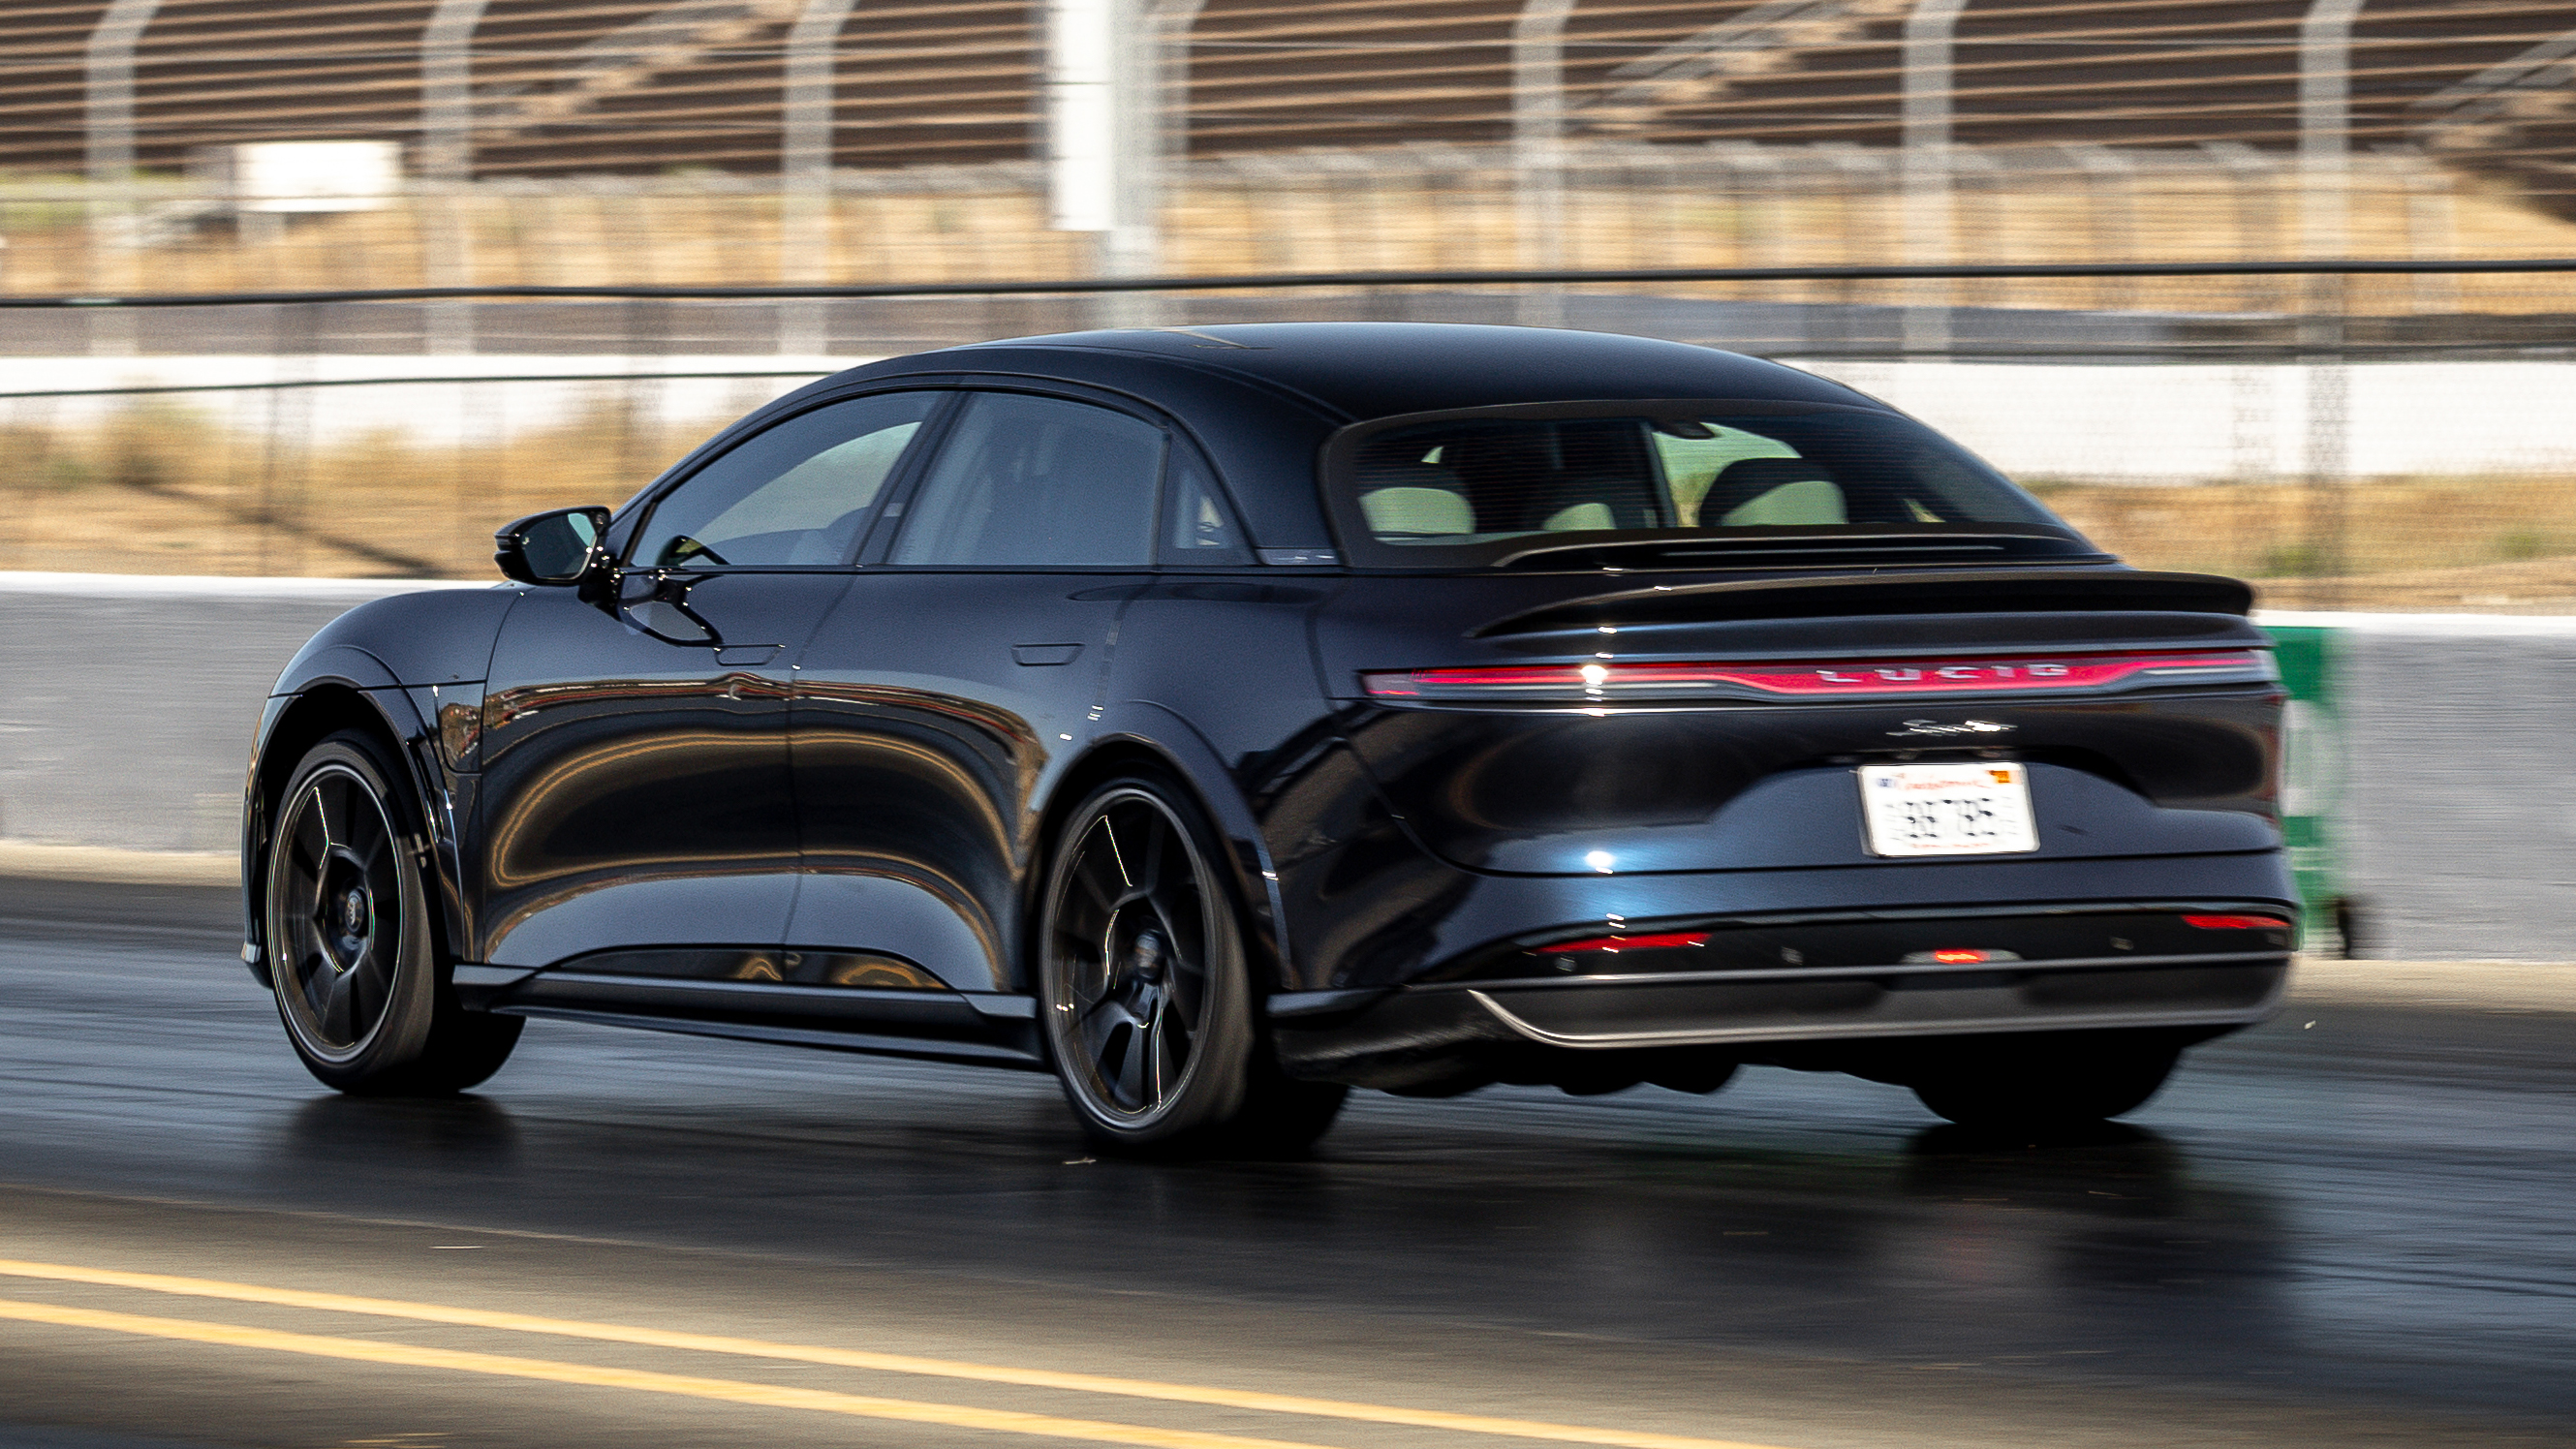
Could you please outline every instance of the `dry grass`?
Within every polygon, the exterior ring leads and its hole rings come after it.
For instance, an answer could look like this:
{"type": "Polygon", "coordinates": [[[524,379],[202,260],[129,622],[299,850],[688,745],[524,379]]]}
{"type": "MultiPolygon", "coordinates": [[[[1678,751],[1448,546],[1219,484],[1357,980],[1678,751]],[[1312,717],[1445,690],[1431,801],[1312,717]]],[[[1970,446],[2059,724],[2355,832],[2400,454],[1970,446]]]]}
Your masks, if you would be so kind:
{"type": "MultiPolygon", "coordinates": [[[[78,207],[0,191],[0,291],[35,294],[407,287],[451,279],[430,266],[432,240],[461,227],[471,280],[484,284],[748,284],[781,281],[782,203],[775,195],[705,192],[479,194],[456,203],[416,198],[379,212],[300,218],[263,236],[218,225],[146,248],[93,246],[78,207]]],[[[1164,217],[1168,266],[1175,273],[1500,268],[1521,265],[1510,179],[1498,170],[1314,173],[1193,185],[1175,196],[1164,217]]],[[[2286,172],[2243,183],[2218,170],[2148,171],[2117,185],[2065,175],[2004,173],[1963,187],[1957,209],[1962,259],[1984,262],[2243,259],[2296,254],[2297,197],[2286,172]]],[[[1878,179],[1713,191],[1707,170],[1642,171],[1618,186],[1578,186],[1568,200],[1567,264],[1601,268],[1820,265],[1887,261],[1902,229],[1898,196],[1878,179]]],[[[1077,276],[1090,271],[1091,238],[1047,229],[1042,196],[999,187],[942,194],[851,194],[833,201],[825,281],[915,282],[1077,276]]],[[[2377,168],[2356,183],[2352,255],[2576,256],[2576,224],[2531,210],[2512,195],[2432,169],[2377,168]]],[[[1944,297],[1882,285],[1773,284],[1756,290],[1770,300],[1948,301],[1960,305],[2275,310],[2297,300],[2277,279],[2230,282],[2025,281],[1965,283],[1944,297]]],[[[2356,279],[2348,305],[2361,312],[2563,310],[2565,290],[2542,278],[2356,279]]]]}
{"type": "MultiPolygon", "coordinates": [[[[322,448],[275,450],[176,404],[149,403],[87,428],[0,428],[0,444],[14,461],[8,530],[0,531],[0,567],[136,573],[490,577],[490,530],[508,519],[546,507],[620,501],[724,420],[655,426],[604,403],[555,428],[525,432],[503,443],[432,447],[386,432],[322,448]]],[[[2323,490],[2276,482],[2166,486],[2036,483],[2035,490],[2069,522],[2139,567],[2215,572],[2253,578],[2271,606],[2576,613],[2576,477],[2500,476],[2372,479],[2323,490]]]]}
{"type": "Polygon", "coordinates": [[[2378,478],[2322,487],[2276,482],[2160,486],[2036,483],[2034,488],[2055,511],[2103,546],[2141,567],[2215,572],[2253,579],[2270,606],[2576,613],[2576,478],[2547,475],[2378,478]]]}
{"type": "Polygon", "coordinates": [[[140,406],[92,428],[0,428],[0,444],[14,460],[10,526],[0,538],[0,568],[161,574],[490,577],[491,531],[511,518],[549,507],[621,501],[716,426],[654,426],[602,405],[559,427],[525,432],[503,443],[432,448],[391,433],[359,437],[330,447],[274,450],[175,405],[140,406]]]}

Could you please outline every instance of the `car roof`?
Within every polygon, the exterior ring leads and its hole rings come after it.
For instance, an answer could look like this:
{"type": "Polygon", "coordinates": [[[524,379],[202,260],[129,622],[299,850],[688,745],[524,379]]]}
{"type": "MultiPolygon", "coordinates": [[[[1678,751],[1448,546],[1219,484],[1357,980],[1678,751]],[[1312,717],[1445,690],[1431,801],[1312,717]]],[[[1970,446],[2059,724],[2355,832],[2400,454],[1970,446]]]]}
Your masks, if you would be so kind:
{"type": "Polygon", "coordinates": [[[1356,422],[1403,414],[1485,406],[1586,400],[1716,398],[1879,405],[1841,385],[1776,363],[1707,347],[1640,337],[1545,328],[1439,323],[1319,322],[1242,324],[1101,330],[985,342],[899,359],[905,372],[941,367],[985,371],[1016,353],[1006,371],[1029,369],[1043,352],[1067,380],[1089,380],[1096,371],[1133,385],[1140,361],[1157,360],[1191,372],[1228,374],[1297,396],[1340,422],[1356,422]]]}
{"type": "Polygon", "coordinates": [[[1886,406],[1840,384],[1768,361],[1701,346],[1622,335],[1540,328],[1440,323],[1325,322],[1238,324],[1111,329],[997,340],[884,359],[820,380],[759,410],[700,450],[710,452],[781,414],[851,388],[916,378],[1006,385],[1021,380],[1081,384],[1144,400],[1183,421],[1209,455],[1264,549],[1313,550],[1333,547],[1314,468],[1320,449],[1338,427],[1408,414],[1527,403],[1714,399],[1886,406]]]}

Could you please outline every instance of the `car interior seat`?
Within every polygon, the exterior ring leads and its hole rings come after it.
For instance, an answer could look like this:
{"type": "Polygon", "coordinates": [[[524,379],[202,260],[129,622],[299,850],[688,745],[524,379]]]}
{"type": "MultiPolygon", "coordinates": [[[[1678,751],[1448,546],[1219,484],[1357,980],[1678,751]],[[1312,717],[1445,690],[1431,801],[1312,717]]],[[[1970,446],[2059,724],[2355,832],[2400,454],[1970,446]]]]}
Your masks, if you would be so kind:
{"type": "Polygon", "coordinates": [[[1736,526],[1841,524],[1848,521],[1842,491],[1827,468],[1811,460],[1792,458],[1749,458],[1730,463],[1716,474],[1700,504],[1697,520],[1701,528],[1730,523],[1736,526]],[[1764,505],[1752,516],[1737,518],[1732,516],[1754,504],[1764,505]]]}
{"type": "Polygon", "coordinates": [[[1564,477],[1556,480],[1531,502],[1532,525],[1546,531],[1650,529],[1668,526],[1651,482],[1634,474],[1592,473],[1564,477]]]}
{"type": "Polygon", "coordinates": [[[1475,512],[1453,470],[1434,463],[1389,460],[1363,464],[1359,470],[1359,503],[1372,531],[1382,536],[1434,536],[1476,533],[1475,512]]]}

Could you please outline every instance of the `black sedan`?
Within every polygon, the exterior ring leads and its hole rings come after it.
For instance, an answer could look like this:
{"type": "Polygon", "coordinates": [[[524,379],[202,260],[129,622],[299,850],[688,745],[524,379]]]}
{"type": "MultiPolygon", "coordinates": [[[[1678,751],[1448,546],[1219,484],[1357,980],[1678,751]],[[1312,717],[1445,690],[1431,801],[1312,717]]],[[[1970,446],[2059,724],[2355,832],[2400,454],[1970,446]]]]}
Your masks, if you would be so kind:
{"type": "Polygon", "coordinates": [[[1131,1151],[1290,1151],[1326,1129],[1351,1086],[1431,1097],[1503,1082],[1710,1092],[1752,1062],[1901,1082],[1953,1121],[2026,1127],[2094,1121],[2142,1104],[2189,1045],[2265,1017],[2283,990],[2296,914],[2274,810],[2280,687],[2241,583],[2122,567],[1970,454],[1871,398],[1790,368],[1700,347],[1560,330],[1316,323],[1104,331],[967,346],[862,366],[792,393],[716,436],[623,506],[541,513],[499,532],[500,586],[405,594],[357,608],[317,634],[278,680],[260,730],[246,798],[247,962],[273,988],[291,1043],[320,1080],[352,1093],[455,1092],[497,1071],[532,1016],[1052,1071],[1093,1137],[1131,1151]]]}

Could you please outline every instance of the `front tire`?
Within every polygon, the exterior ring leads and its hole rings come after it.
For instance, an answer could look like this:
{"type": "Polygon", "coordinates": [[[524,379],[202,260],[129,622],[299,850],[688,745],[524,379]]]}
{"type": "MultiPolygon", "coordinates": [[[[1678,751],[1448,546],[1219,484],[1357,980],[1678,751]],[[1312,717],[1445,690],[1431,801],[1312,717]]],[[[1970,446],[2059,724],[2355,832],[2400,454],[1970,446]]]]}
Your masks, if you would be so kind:
{"type": "Polygon", "coordinates": [[[430,891],[415,844],[421,839],[396,767],[379,741],[355,731],[334,734],[301,759],[280,799],[264,877],[263,930],[276,1002],[290,1042],[309,1071],[328,1087],[360,1095],[444,1095],[479,1084],[506,1062],[524,1024],[520,1019],[464,1012],[443,981],[430,918],[430,891]]]}
{"type": "Polygon", "coordinates": [[[1056,843],[1037,940],[1041,1010],[1047,1045],[1069,1103],[1086,1132],[1104,1149],[1130,1155],[1281,1155],[1302,1149],[1328,1129],[1348,1092],[1345,1087],[1293,1081],[1278,1073],[1259,1038],[1239,919],[1216,868],[1215,834],[1184,793],[1158,778],[1139,776],[1110,781],[1093,792],[1070,816],[1056,843]]]}

